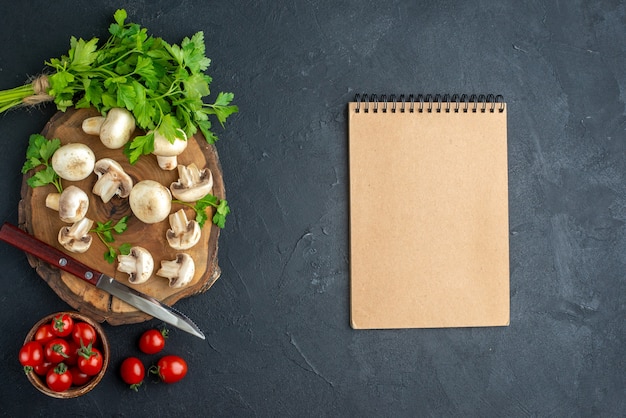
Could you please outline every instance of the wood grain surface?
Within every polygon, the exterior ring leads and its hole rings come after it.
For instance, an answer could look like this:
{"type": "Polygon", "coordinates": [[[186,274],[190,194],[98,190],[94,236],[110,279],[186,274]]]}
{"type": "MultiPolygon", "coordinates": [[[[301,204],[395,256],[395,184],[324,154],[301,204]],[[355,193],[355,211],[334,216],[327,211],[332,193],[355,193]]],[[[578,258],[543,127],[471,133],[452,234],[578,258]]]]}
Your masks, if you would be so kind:
{"type": "MultiPolygon", "coordinates": [[[[112,245],[116,247],[124,243],[141,246],[149,250],[153,257],[155,265],[153,275],[146,283],[131,286],[126,273],[117,272],[116,263],[110,264],[103,258],[107,247],[93,234],[93,242],[89,250],[82,254],[71,253],[73,257],[131,287],[171,305],[181,299],[206,291],[221,276],[217,261],[219,229],[208,220],[204,225],[200,242],[185,252],[192,256],[197,267],[191,284],[181,289],[170,288],[167,279],[155,275],[161,261],[175,259],[177,251],[168,246],[165,236],[169,224],[168,220],[154,224],[145,224],[132,215],[127,199],[115,197],[106,204],[91,191],[97,178],[94,173],[84,180],[76,182],[63,181],[64,188],[73,184],[87,192],[91,201],[87,216],[96,222],[116,221],[129,214],[128,229],[122,235],[116,235],[116,240],[112,245]]],[[[29,255],[30,264],[58,295],[71,306],[101,322],[106,321],[113,325],[143,322],[151,317],[68,273],[63,272],[29,255]]],[[[69,109],[53,116],[41,133],[49,139],[59,138],[62,144],[78,142],[88,145],[95,153],[96,159],[111,158],[119,162],[135,183],[147,179],[156,180],[167,187],[178,178],[178,170],[164,171],[158,167],[155,155],[142,156],[136,164],[131,165],[121,149],[113,150],[104,147],[97,136],[87,135],[81,129],[83,119],[99,114],[95,109],[69,109]]],[[[57,240],[58,231],[65,225],[59,218],[57,213],[45,206],[46,195],[56,191],[52,185],[32,189],[26,182],[33,172],[24,174],[19,209],[19,223],[22,228],[47,243],[65,251],[57,240]]],[[[178,158],[179,164],[187,165],[193,162],[200,168],[207,167],[211,170],[214,178],[213,194],[221,199],[226,198],[220,163],[215,147],[207,143],[200,133],[189,139],[188,147],[178,158]]],[[[185,208],[189,220],[196,216],[192,209],[185,208]]],[[[172,213],[184,206],[172,204],[172,213]]]]}

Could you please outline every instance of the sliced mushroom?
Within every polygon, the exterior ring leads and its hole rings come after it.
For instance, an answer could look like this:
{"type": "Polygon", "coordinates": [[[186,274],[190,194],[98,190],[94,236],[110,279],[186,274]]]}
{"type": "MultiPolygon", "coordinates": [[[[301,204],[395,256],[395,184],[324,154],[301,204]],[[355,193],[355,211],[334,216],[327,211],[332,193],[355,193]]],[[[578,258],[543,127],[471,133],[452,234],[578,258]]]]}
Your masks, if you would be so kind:
{"type": "Polygon", "coordinates": [[[58,235],[58,240],[61,245],[70,252],[79,253],[83,253],[88,250],[92,242],[92,236],[88,234],[93,224],[92,220],[88,218],[84,218],[70,226],[66,226],[61,228],[58,235]]]}
{"type": "Polygon", "coordinates": [[[100,196],[103,202],[107,204],[114,195],[124,198],[128,197],[133,186],[133,182],[129,175],[127,175],[121,165],[114,160],[109,158],[104,158],[97,161],[94,167],[94,171],[98,178],[92,189],[93,193],[100,196]]]}
{"type": "Polygon", "coordinates": [[[93,172],[95,161],[95,154],[87,145],[80,143],[69,143],[56,150],[51,159],[51,163],[54,170],[60,178],[70,181],[79,181],[88,177],[93,172]]]}
{"type": "Polygon", "coordinates": [[[157,161],[160,168],[164,170],[172,170],[177,167],[178,163],[177,160],[177,156],[185,150],[187,146],[187,138],[183,130],[179,130],[182,136],[175,138],[174,142],[171,142],[157,131],[154,132],[154,149],[152,153],[157,156],[157,161]]]}
{"type": "Polygon", "coordinates": [[[118,263],[117,270],[121,272],[129,274],[128,281],[133,284],[138,284],[146,282],[151,277],[154,267],[154,263],[152,255],[144,248],[139,246],[135,246],[130,249],[129,255],[118,255],[117,259],[118,263]]]}
{"type": "Polygon", "coordinates": [[[76,186],[72,185],[64,190],[61,194],[57,193],[52,193],[48,194],[45,201],[46,207],[58,211],[60,219],[64,222],[71,223],[79,221],[86,216],[89,206],[89,199],[86,193],[81,189],[76,186]]]}
{"type": "Polygon", "coordinates": [[[175,260],[165,260],[161,261],[161,268],[157,271],[156,275],[169,279],[169,286],[173,288],[180,288],[189,284],[193,278],[195,271],[195,264],[192,257],[185,253],[178,253],[175,260]]]}
{"type": "Polygon", "coordinates": [[[123,108],[113,108],[108,111],[106,117],[100,116],[95,116],[84,120],[82,124],[82,128],[85,133],[92,135],[98,135],[104,146],[110,149],[118,149],[124,146],[130,139],[136,128],[135,119],[129,111],[123,108]]]}
{"type": "Polygon", "coordinates": [[[201,230],[200,226],[196,220],[189,221],[184,210],[181,209],[176,212],[169,215],[169,221],[171,228],[166,233],[166,238],[169,244],[173,249],[180,250],[185,250],[190,248],[197,244],[201,236],[201,230]]]}
{"type": "Polygon", "coordinates": [[[152,180],[142,180],[134,185],[129,195],[129,202],[132,212],[140,221],[150,224],[156,223],[162,221],[168,217],[171,209],[171,193],[168,189],[156,181],[152,180]]]}
{"type": "Polygon", "coordinates": [[[213,179],[211,170],[207,168],[199,170],[195,163],[191,163],[189,166],[178,165],[179,180],[171,184],[170,187],[172,194],[175,198],[184,202],[195,202],[211,192],[213,184],[213,179]]]}

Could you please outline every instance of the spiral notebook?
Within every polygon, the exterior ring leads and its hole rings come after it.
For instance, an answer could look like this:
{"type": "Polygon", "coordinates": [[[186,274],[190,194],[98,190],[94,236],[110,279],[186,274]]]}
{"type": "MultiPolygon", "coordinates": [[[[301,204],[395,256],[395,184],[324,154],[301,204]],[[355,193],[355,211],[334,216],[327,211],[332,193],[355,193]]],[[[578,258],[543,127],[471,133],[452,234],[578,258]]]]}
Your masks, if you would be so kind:
{"type": "Polygon", "coordinates": [[[507,108],[501,96],[485,95],[405,95],[396,96],[358,95],[349,105],[350,252],[351,324],[354,329],[426,328],[505,326],[509,323],[508,177],[507,172],[507,108]]]}

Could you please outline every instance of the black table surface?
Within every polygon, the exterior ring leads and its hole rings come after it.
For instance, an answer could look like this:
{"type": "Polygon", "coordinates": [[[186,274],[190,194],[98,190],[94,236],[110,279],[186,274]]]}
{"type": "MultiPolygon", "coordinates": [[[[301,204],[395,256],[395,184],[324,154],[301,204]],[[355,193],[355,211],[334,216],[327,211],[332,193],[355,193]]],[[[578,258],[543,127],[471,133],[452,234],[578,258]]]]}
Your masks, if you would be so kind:
{"type": "MultiPolygon", "coordinates": [[[[4,2],[0,9],[0,89],[14,87],[44,70],[44,60],[67,53],[70,36],[105,39],[115,8],[126,7],[130,20],[173,43],[202,29],[205,34],[214,91],[234,91],[241,112],[229,119],[217,145],[232,213],[220,238],[219,261],[223,275],[208,292],[180,301],[176,306],[194,319],[208,336],[206,342],[173,329],[164,352],[182,355],[191,367],[186,379],[170,386],[149,379],[137,393],[128,389],[116,373],[122,358],[137,354],[136,339],[143,330],[160,322],[105,327],[112,346],[111,368],[98,387],[81,398],[63,401],[46,397],[30,386],[17,361],[17,352],[28,329],[44,315],[69,308],[30,267],[23,253],[5,244],[0,246],[1,309],[0,357],[3,363],[0,385],[0,410],[3,416],[599,416],[626,416],[625,320],[626,212],[626,3],[618,1],[537,2],[533,1],[307,1],[227,2],[186,0],[125,2],[4,2]],[[490,328],[354,331],[349,326],[349,227],[347,103],[359,93],[491,93],[503,95],[508,105],[511,318],[509,327],[490,328]]],[[[29,134],[39,132],[56,110],[49,104],[10,112],[0,115],[0,196],[0,218],[16,223],[22,165],[29,134]]],[[[384,202],[372,207],[384,216],[384,202]]],[[[143,356],[147,365],[158,356],[143,356]]]]}

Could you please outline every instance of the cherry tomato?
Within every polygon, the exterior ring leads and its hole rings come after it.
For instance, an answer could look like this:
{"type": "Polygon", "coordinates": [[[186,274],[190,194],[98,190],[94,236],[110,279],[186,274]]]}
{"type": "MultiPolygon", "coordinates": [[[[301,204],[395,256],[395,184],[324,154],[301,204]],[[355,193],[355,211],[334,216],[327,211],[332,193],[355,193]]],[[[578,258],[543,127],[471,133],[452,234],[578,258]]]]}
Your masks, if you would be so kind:
{"type": "Polygon", "coordinates": [[[52,318],[51,325],[52,331],[56,336],[60,337],[64,337],[68,336],[72,332],[73,326],[73,321],[72,317],[67,314],[60,314],[52,318]]]}
{"type": "Polygon", "coordinates": [[[155,354],[161,351],[164,347],[168,332],[166,329],[161,330],[155,329],[149,329],[142,334],[139,340],[139,348],[143,353],[148,354],[155,354]]]}
{"type": "Polygon", "coordinates": [[[61,338],[56,338],[46,343],[44,348],[45,356],[50,362],[55,363],[59,363],[63,361],[70,356],[70,345],[65,339],[61,338]]]}
{"type": "Polygon", "coordinates": [[[69,369],[72,376],[72,384],[76,386],[80,386],[84,385],[89,382],[92,378],[92,376],[90,376],[84,373],[77,367],[72,367],[69,369]]]}
{"type": "Polygon", "coordinates": [[[95,344],[97,340],[97,334],[93,326],[85,322],[76,322],[73,327],[71,335],[74,342],[79,346],[84,345],[95,344]]]}
{"type": "Polygon", "coordinates": [[[33,368],[35,373],[40,376],[46,376],[47,372],[56,365],[46,359],[41,363],[33,368]]]}
{"type": "Polygon", "coordinates": [[[103,357],[101,353],[98,349],[94,348],[90,345],[86,347],[83,347],[79,350],[78,363],[77,363],[79,370],[90,376],[94,376],[100,372],[103,366],[103,357]]]}
{"type": "Polygon", "coordinates": [[[130,388],[137,391],[139,386],[141,385],[145,376],[145,369],[143,364],[139,358],[133,357],[127,357],[122,363],[120,367],[120,372],[122,379],[126,384],[130,385],[130,388]]]}
{"type": "Polygon", "coordinates": [[[40,342],[36,341],[31,341],[24,344],[21,348],[19,352],[19,360],[24,368],[25,373],[32,372],[33,368],[43,363],[44,359],[44,350],[40,342]]]}
{"type": "Polygon", "coordinates": [[[57,337],[52,331],[52,327],[50,323],[47,323],[40,326],[37,330],[34,336],[34,341],[39,341],[42,345],[53,339],[57,337]]]}
{"type": "Polygon", "coordinates": [[[172,355],[168,355],[161,358],[157,363],[156,368],[151,368],[151,373],[158,374],[160,379],[165,383],[174,383],[180,381],[187,374],[188,368],[185,360],[178,356],[172,355]]]}
{"type": "Polygon", "coordinates": [[[54,368],[50,369],[46,375],[46,383],[49,388],[54,391],[58,392],[62,392],[70,388],[72,384],[72,374],[64,363],[60,363],[54,368]]]}
{"type": "Polygon", "coordinates": [[[81,347],[78,345],[72,340],[66,340],[69,348],[67,352],[65,353],[69,356],[63,360],[65,364],[69,366],[73,366],[77,365],[79,353],[79,351],[81,347]]]}

